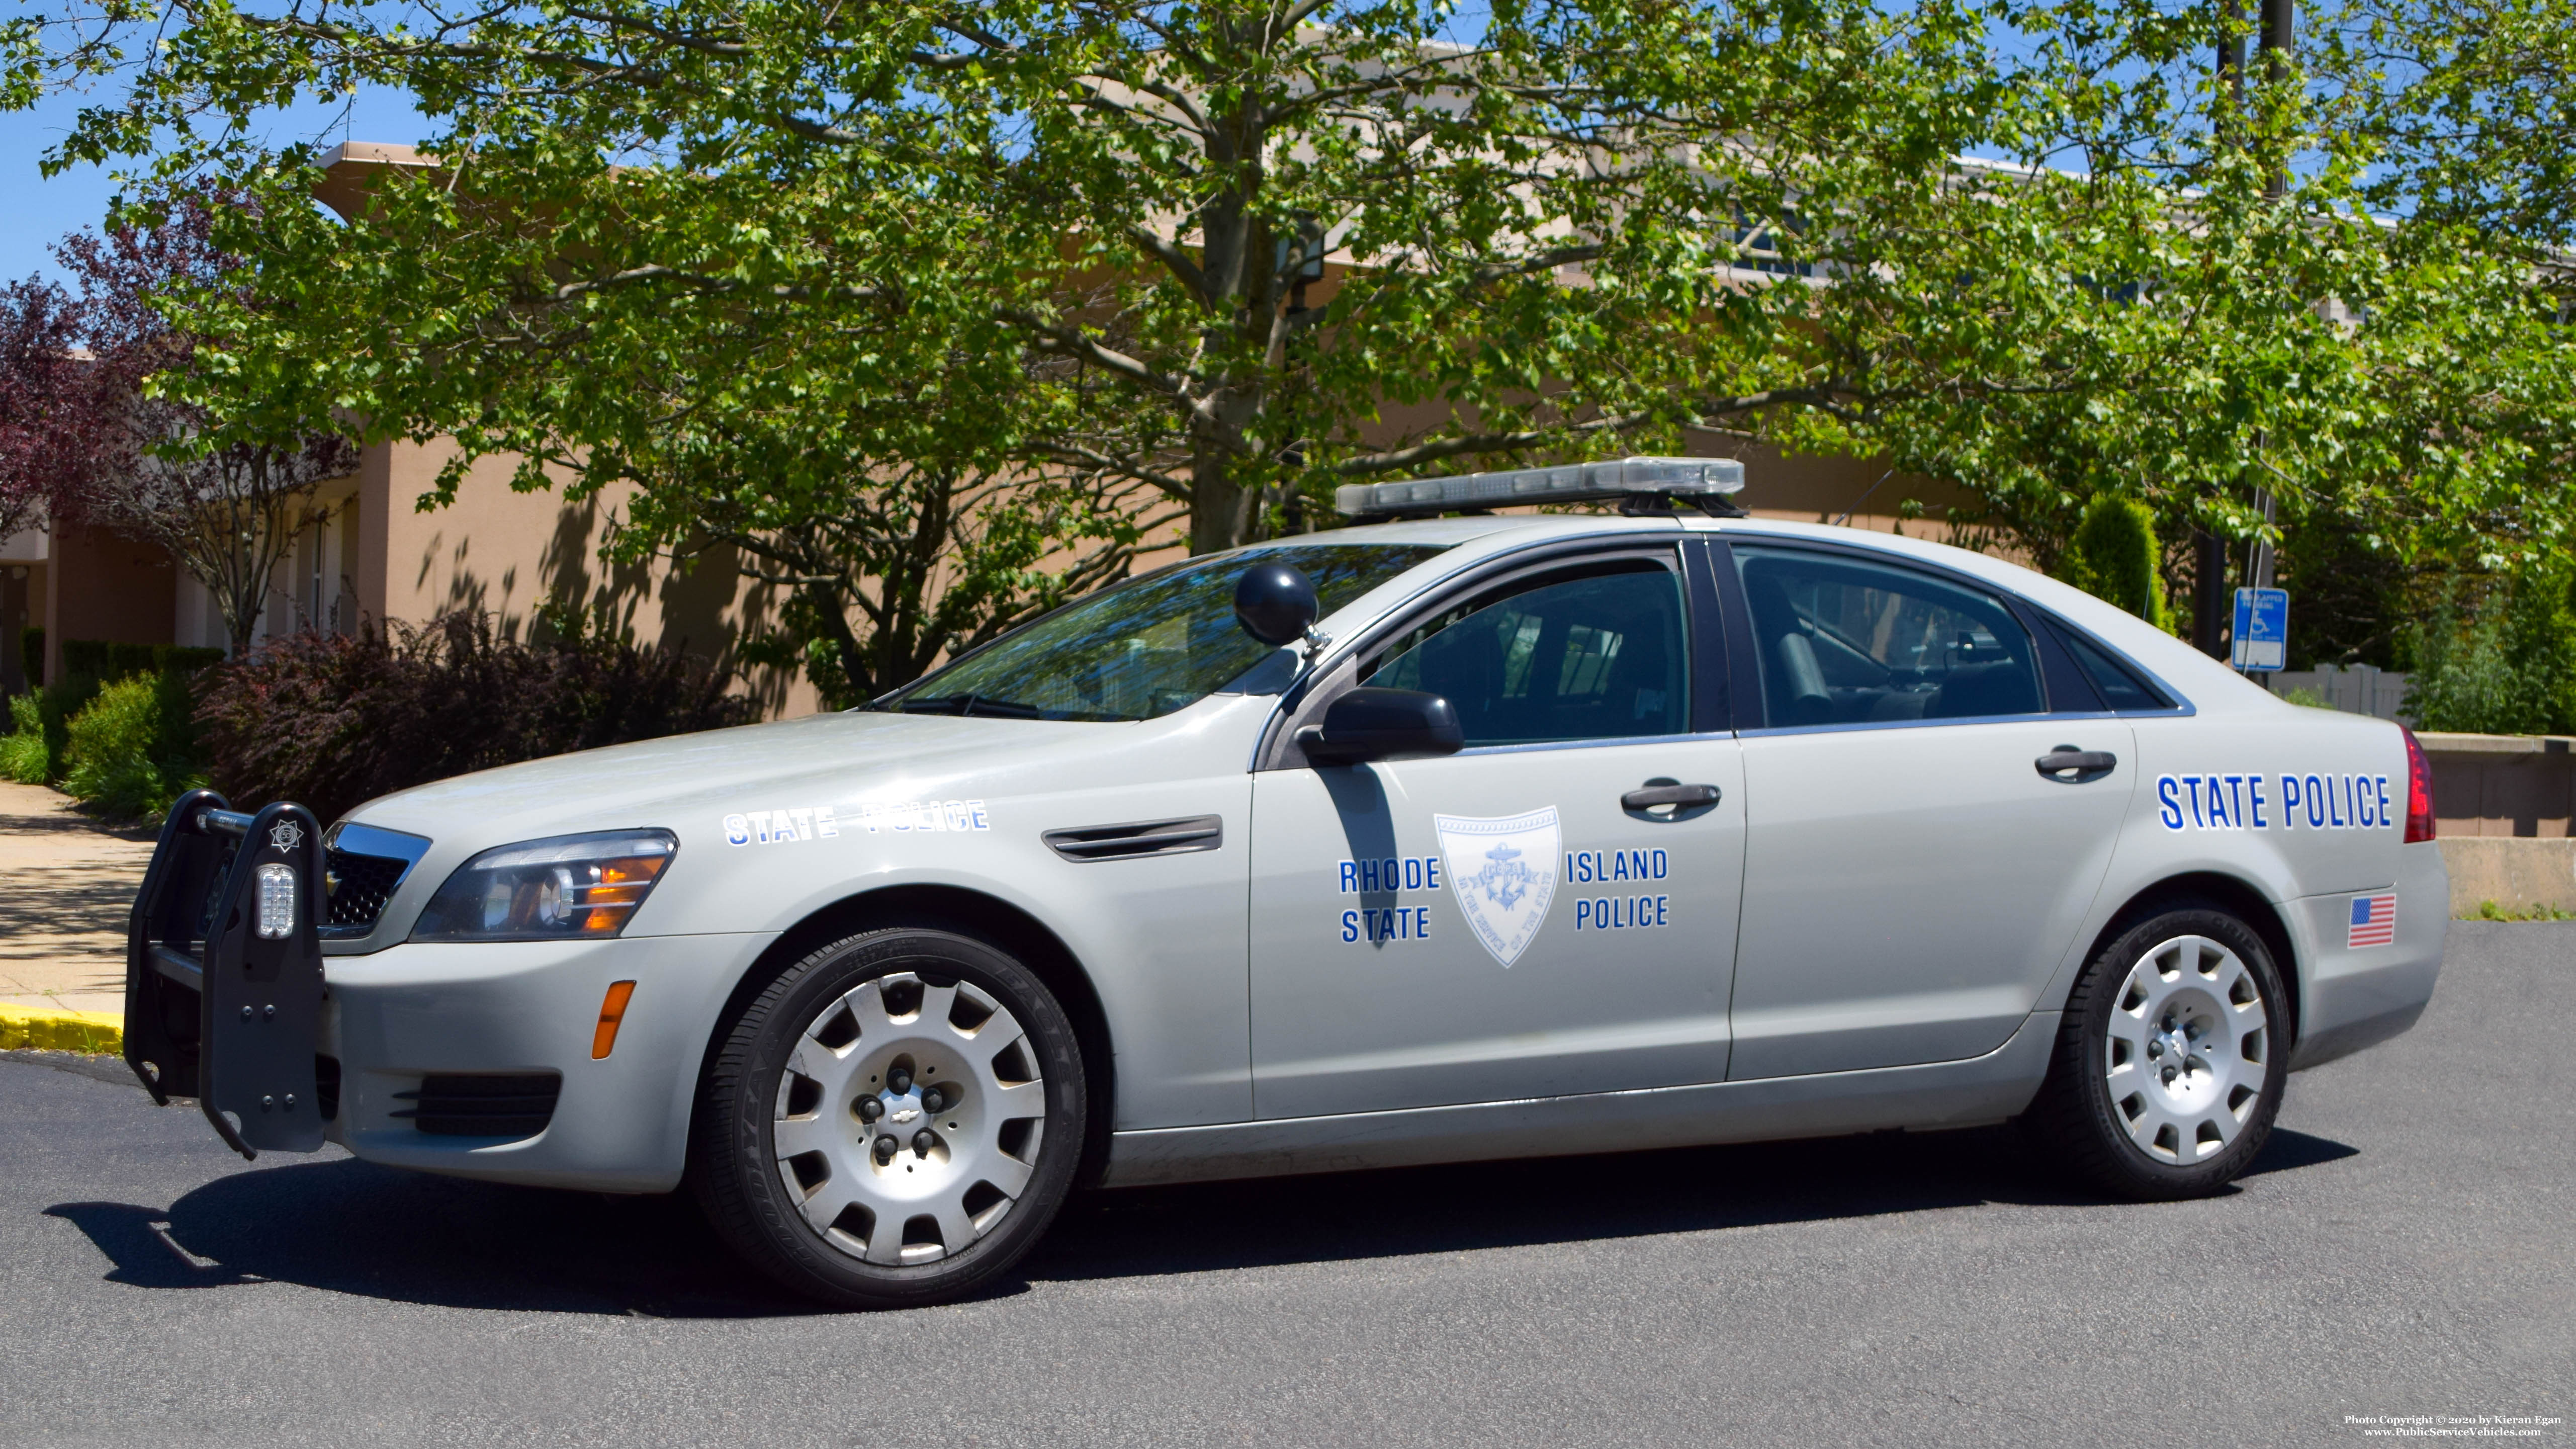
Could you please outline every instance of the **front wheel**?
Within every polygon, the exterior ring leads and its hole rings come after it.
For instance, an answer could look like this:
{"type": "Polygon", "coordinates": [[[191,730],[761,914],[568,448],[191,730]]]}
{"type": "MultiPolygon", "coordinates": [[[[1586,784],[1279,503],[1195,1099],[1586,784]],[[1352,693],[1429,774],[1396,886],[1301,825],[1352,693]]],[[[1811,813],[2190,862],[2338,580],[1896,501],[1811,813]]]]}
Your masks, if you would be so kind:
{"type": "Polygon", "coordinates": [[[1073,1027],[1051,992],[1018,961],[975,939],[934,930],[900,929],[863,933],[821,949],[787,969],[744,1009],[717,1044],[692,1129],[691,1175],[710,1220],[738,1253],[793,1290],[846,1307],[897,1307],[956,1298],[1006,1270],[1033,1246],[1067,1196],[1083,1141],[1087,1099],[1073,1027]]]}
{"type": "Polygon", "coordinates": [[[2268,949],[2254,930],[2223,910],[2196,906],[2166,910],[2122,934],[2085,967],[2067,1001],[2049,1074],[2028,1123],[2075,1172],[2109,1193],[2138,1200],[2169,1200],[2214,1194],[2243,1172],[2264,1144],[2281,1104],[2289,1045],[2284,991],[2268,949]]]}

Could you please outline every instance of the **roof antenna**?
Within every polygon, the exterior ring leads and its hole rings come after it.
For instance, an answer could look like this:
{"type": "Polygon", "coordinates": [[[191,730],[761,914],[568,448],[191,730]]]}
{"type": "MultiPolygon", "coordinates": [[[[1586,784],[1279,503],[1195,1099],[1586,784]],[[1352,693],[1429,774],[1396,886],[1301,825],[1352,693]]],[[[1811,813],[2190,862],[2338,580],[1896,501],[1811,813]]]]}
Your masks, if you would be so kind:
{"type": "Polygon", "coordinates": [[[1861,503],[1865,500],[1896,471],[1892,465],[1853,503],[1840,518],[1835,521],[1835,526],[1843,526],[1847,525],[1861,503]]]}

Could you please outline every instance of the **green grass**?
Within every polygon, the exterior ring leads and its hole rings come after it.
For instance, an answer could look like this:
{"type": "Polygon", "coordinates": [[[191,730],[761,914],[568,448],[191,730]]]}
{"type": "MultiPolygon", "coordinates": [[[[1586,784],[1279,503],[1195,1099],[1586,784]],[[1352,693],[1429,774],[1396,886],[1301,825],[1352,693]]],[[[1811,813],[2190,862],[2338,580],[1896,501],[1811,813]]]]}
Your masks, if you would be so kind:
{"type": "Polygon", "coordinates": [[[2533,903],[2527,911],[2500,907],[2495,900],[2482,901],[2476,915],[2460,917],[2466,919],[2513,922],[2536,921],[2561,921],[2576,920],[2576,913],[2541,903],[2533,903]]]}

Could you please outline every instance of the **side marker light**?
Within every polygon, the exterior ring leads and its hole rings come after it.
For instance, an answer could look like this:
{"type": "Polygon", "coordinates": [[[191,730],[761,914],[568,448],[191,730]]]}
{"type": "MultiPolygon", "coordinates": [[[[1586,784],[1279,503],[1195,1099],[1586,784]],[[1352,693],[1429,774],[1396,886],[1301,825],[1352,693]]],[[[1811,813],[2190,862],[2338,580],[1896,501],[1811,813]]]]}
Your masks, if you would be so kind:
{"type": "Polygon", "coordinates": [[[606,991],[594,1035],[593,1060],[607,1059],[612,1052],[623,1018],[636,984],[633,980],[621,980],[611,984],[606,991]]]}

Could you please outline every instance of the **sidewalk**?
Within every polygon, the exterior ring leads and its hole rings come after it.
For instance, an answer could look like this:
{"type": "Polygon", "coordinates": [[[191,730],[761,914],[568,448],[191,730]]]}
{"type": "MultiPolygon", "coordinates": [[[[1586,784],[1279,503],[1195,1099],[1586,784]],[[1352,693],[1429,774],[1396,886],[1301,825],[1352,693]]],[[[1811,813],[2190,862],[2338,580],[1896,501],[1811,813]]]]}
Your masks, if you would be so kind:
{"type": "Polygon", "coordinates": [[[126,917],[150,857],[157,832],[147,827],[110,827],[76,811],[67,797],[44,787],[0,782],[0,1005],[122,1014],[126,917]]]}

